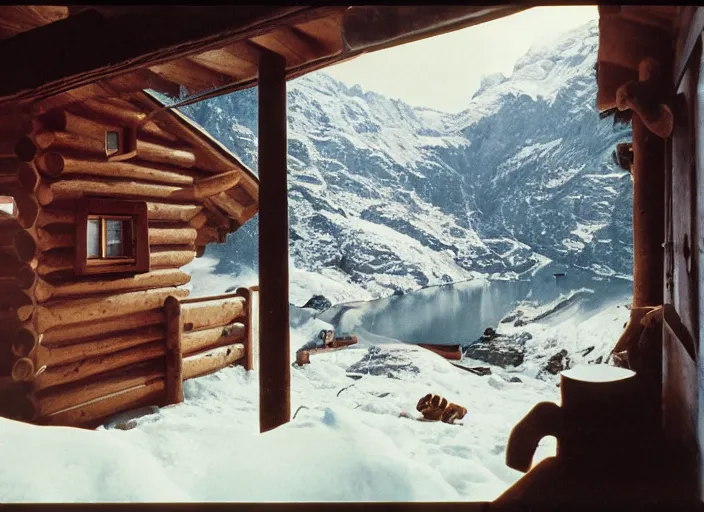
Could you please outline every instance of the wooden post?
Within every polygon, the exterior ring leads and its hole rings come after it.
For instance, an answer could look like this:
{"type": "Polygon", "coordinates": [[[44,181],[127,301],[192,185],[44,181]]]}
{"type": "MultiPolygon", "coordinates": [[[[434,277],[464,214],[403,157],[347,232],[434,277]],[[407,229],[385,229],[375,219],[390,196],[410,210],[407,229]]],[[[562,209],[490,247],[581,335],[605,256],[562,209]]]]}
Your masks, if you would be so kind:
{"type": "Polygon", "coordinates": [[[259,264],[260,310],[259,314],[260,350],[260,431],[265,432],[290,421],[289,285],[288,264],[287,150],[287,118],[285,60],[281,55],[268,51],[262,51],[259,64],[258,87],[259,177],[260,181],[259,196],[259,264]]]}
{"type": "Polygon", "coordinates": [[[181,306],[179,301],[175,296],[170,296],[165,299],[164,307],[166,330],[166,401],[167,405],[184,402],[183,387],[183,363],[181,351],[181,347],[183,332],[183,325],[181,315],[181,306]]]}
{"type": "Polygon", "coordinates": [[[634,246],[633,307],[655,306],[663,303],[664,224],[663,211],[664,213],[665,141],[648,130],[638,115],[634,113],[632,119],[634,163],[633,168],[633,240],[634,246]]]}
{"type": "Polygon", "coordinates": [[[247,371],[251,371],[253,368],[253,330],[252,305],[253,295],[249,288],[237,288],[237,293],[242,295],[245,299],[246,314],[243,322],[245,326],[246,332],[245,354],[242,360],[242,364],[247,371]]]}

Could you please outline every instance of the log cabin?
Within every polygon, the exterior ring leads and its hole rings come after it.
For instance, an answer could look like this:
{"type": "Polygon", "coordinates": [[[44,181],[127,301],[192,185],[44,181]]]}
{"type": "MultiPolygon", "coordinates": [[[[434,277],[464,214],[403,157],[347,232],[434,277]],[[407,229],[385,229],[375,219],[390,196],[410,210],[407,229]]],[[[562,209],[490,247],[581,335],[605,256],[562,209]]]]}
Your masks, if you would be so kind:
{"type": "Polygon", "coordinates": [[[30,123],[2,124],[3,140],[7,148],[0,161],[3,181],[0,187],[3,208],[0,232],[4,275],[0,287],[2,314],[5,321],[2,343],[2,374],[6,387],[0,411],[10,417],[57,425],[90,425],[117,411],[152,402],[157,395],[169,396],[168,402],[183,400],[180,385],[173,388],[166,384],[175,364],[184,380],[237,361],[249,366],[246,355],[247,333],[244,320],[245,291],[205,301],[187,300],[189,276],[180,269],[202,253],[209,242],[221,242],[256,214],[258,207],[258,181],[255,175],[224,147],[177,110],[167,108],[148,92],[139,91],[119,97],[105,96],[76,101],[29,118],[30,123]],[[170,336],[171,321],[186,324],[187,332],[170,336]]]}
{"type": "MultiPolygon", "coordinates": [[[[25,397],[27,417],[42,416],[42,384],[62,379],[36,358],[50,349],[95,335],[94,329],[137,328],[144,345],[116,336],[105,343],[153,350],[154,372],[129,377],[144,399],[166,404],[181,400],[186,358],[182,357],[192,319],[178,268],[187,255],[159,256],[172,265],[157,269],[142,273],[147,256],[123,264],[135,267],[129,278],[92,274],[87,255],[127,250],[114,234],[124,217],[138,218],[143,210],[95,211],[86,192],[115,201],[105,182],[118,179],[131,183],[125,190],[147,203],[147,240],[158,246],[198,247],[236,228],[243,219],[206,195],[215,190],[232,198],[236,213],[256,201],[260,223],[260,361],[260,424],[262,433],[290,420],[286,163],[286,81],[346,59],[488,21],[521,11],[526,6],[294,6],[177,6],[12,6],[0,8],[0,59],[4,70],[0,89],[0,149],[5,167],[0,177],[8,216],[2,231],[2,283],[17,291],[2,295],[5,323],[15,331],[1,361],[15,396],[25,397]],[[195,142],[203,134],[179,132],[187,122],[143,92],[152,89],[174,98],[173,107],[257,85],[259,92],[259,196],[240,181],[232,185],[238,192],[219,189],[236,175],[250,176],[234,159],[221,155],[229,164],[213,164],[218,145],[210,141],[211,153],[195,142]],[[121,322],[101,318],[120,295],[140,298],[125,302],[155,305],[151,313],[127,315],[121,322]],[[131,114],[91,117],[96,104],[113,105],[112,112],[159,112],[146,121],[119,123],[131,114]],[[117,135],[85,139],[65,127],[100,124],[117,135]],[[180,224],[172,229],[151,224],[156,208],[149,203],[170,204],[172,218],[155,220],[180,224]],[[100,142],[102,164],[87,175],[81,164],[100,142]],[[103,298],[73,299],[92,291],[90,280],[110,282],[103,298]],[[77,226],[78,218],[92,222],[91,233],[104,233],[106,238],[55,226],[77,226]],[[51,329],[81,320],[71,334],[52,339],[51,329]],[[171,148],[168,161],[148,160],[162,153],[152,145],[171,148]],[[157,191],[171,190],[178,200],[147,196],[157,191]],[[76,242],[85,235],[85,267],[76,242]],[[120,168],[124,179],[99,173],[120,168]],[[164,286],[173,288],[167,297],[158,293],[164,286]],[[147,288],[127,292],[136,282],[147,288]],[[51,250],[65,257],[44,257],[51,250]],[[150,161],[134,169],[136,159],[150,161]]],[[[649,411],[640,422],[614,423],[610,429],[628,432],[633,443],[655,454],[648,464],[632,464],[605,479],[582,465],[565,466],[559,454],[530,469],[531,450],[523,450],[519,464],[512,449],[507,451],[507,464],[528,473],[494,503],[545,502],[607,504],[611,501],[698,505],[704,496],[704,457],[700,456],[704,435],[704,367],[700,362],[704,300],[701,276],[704,146],[700,117],[704,8],[693,6],[613,6],[600,6],[596,111],[626,114],[634,130],[628,158],[620,159],[633,175],[634,293],[630,323],[614,346],[638,377],[638,400],[649,411]]],[[[232,320],[217,307],[204,306],[214,318],[198,328],[232,320]]],[[[224,308],[247,310],[247,290],[228,301],[224,308]]],[[[103,370],[115,361],[106,356],[86,366],[103,370]]],[[[63,402],[46,411],[62,410],[76,395],[56,394],[63,402]]],[[[432,508],[468,509],[468,504],[449,504],[432,508]]],[[[106,402],[94,416],[119,408],[106,402]]],[[[579,431],[579,424],[563,428],[561,436],[579,431]]],[[[585,445],[598,453],[597,439],[585,445]]],[[[133,231],[146,228],[135,221],[133,231]]],[[[404,510],[422,507],[405,503],[404,510]]]]}

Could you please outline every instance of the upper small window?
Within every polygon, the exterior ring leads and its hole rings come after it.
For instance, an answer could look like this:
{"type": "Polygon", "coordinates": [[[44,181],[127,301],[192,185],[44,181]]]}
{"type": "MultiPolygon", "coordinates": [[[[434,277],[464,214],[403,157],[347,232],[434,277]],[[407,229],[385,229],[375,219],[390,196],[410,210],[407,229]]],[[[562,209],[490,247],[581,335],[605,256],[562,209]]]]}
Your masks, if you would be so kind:
{"type": "Polygon", "coordinates": [[[149,271],[149,252],[147,206],[145,202],[86,199],[78,202],[76,233],[76,263],[75,267],[77,275],[85,275],[103,273],[140,273],[149,271]]]}
{"type": "Polygon", "coordinates": [[[122,127],[122,128],[107,130],[105,133],[105,153],[109,161],[118,161],[130,159],[136,156],[136,130],[129,127],[122,127]]]}
{"type": "Polygon", "coordinates": [[[115,131],[106,131],[106,138],[105,142],[106,150],[107,155],[111,155],[120,151],[120,136],[119,132],[115,131]]]}
{"type": "Polygon", "coordinates": [[[11,196],[0,196],[0,212],[13,216],[17,216],[17,209],[16,204],[14,200],[11,196]]]}

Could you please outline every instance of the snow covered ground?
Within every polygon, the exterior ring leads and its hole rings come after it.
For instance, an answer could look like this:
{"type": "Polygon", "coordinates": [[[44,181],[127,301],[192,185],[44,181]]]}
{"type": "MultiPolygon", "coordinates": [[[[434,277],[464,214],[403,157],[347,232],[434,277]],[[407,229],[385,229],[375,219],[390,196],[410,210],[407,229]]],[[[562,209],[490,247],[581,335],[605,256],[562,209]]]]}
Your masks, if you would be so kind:
{"type": "MultiPolygon", "coordinates": [[[[185,383],[185,403],[159,409],[156,413],[138,418],[136,428],[127,431],[100,427],[97,431],[31,426],[0,419],[0,501],[84,502],[133,501],[331,501],[366,500],[397,501],[491,500],[521,475],[504,465],[504,446],[511,427],[539,400],[559,398],[554,384],[526,378],[522,383],[508,383],[498,376],[480,377],[453,367],[448,361],[423,349],[401,344],[385,344],[381,350],[418,368],[418,373],[391,370],[395,377],[366,375],[359,380],[347,378],[345,368],[366,356],[369,344],[362,341],[358,347],[313,357],[310,366],[292,368],[292,413],[302,406],[291,423],[261,436],[258,432],[258,380],[256,372],[248,373],[238,366],[185,383]],[[398,416],[403,411],[414,413],[417,400],[431,391],[467,407],[470,413],[457,425],[421,422],[398,416]]],[[[292,331],[292,352],[328,324],[312,319],[292,331]]],[[[538,454],[543,457],[555,448],[548,441],[538,454]]]]}
{"type": "MultiPolygon", "coordinates": [[[[290,281],[289,290],[289,299],[292,304],[302,307],[313,295],[323,293],[333,303],[337,303],[360,300],[369,300],[373,298],[372,294],[360,286],[354,284],[341,272],[331,268],[323,269],[319,272],[312,272],[296,268],[291,262],[289,272],[290,281]]],[[[214,273],[218,262],[216,258],[204,256],[183,267],[183,271],[191,275],[191,280],[186,286],[190,291],[190,297],[210,296],[225,293],[228,289],[251,286],[257,283],[258,279],[257,274],[254,270],[243,272],[237,275],[221,274],[214,273]]]]}
{"type": "MultiPolygon", "coordinates": [[[[560,402],[555,379],[539,380],[530,365],[514,373],[492,366],[493,375],[481,377],[462,370],[441,357],[419,347],[359,331],[360,344],[334,353],[312,355],[310,365],[291,368],[292,422],[263,435],[258,432],[258,374],[235,367],[185,382],[185,403],[158,409],[131,421],[131,430],[113,429],[114,422],[94,431],[52,427],[38,427],[0,419],[0,502],[233,501],[491,501],[522,475],[505,465],[505,447],[510,430],[536,403],[546,400],[560,402]],[[466,417],[455,425],[423,422],[400,416],[402,412],[416,416],[415,403],[427,393],[438,394],[469,409],[466,417]],[[517,375],[522,382],[508,382],[517,375]]],[[[579,317],[564,309],[557,317],[523,327],[533,333],[532,347],[604,345],[617,338],[627,313],[616,301],[601,310],[579,317]]],[[[303,310],[292,316],[291,355],[329,325],[303,310]]],[[[231,284],[212,274],[210,279],[194,281],[194,292],[214,293],[231,284]]],[[[543,439],[533,462],[555,453],[555,439],[543,439]]],[[[207,275],[208,262],[200,261],[203,276],[207,275]]],[[[231,282],[238,285],[247,284],[245,276],[231,282]]]]}

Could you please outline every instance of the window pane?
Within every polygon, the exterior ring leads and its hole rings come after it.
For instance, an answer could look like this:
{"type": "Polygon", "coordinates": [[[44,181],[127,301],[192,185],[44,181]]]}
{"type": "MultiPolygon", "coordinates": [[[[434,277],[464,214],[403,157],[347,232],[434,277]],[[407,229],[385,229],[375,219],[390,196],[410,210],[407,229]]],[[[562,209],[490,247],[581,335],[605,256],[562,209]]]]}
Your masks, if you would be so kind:
{"type": "Polygon", "coordinates": [[[115,257],[126,256],[124,238],[127,230],[125,225],[130,221],[126,220],[113,220],[107,219],[106,223],[107,257],[115,257]]]}
{"type": "Polygon", "coordinates": [[[101,257],[100,232],[100,219],[89,219],[87,225],[87,257],[92,258],[101,257]]]}
{"type": "Polygon", "coordinates": [[[9,196],[0,196],[0,211],[6,213],[10,215],[16,216],[16,210],[15,203],[13,197],[9,196]]]}
{"type": "Polygon", "coordinates": [[[106,147],[107,151],[115,151],[119,150],[119,136],[118,132],[114,131],[108,131],[106,134],[106,147]]]}

